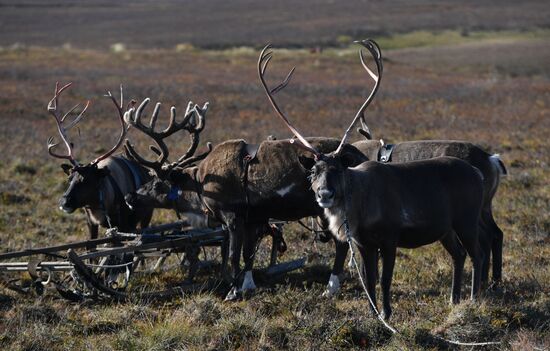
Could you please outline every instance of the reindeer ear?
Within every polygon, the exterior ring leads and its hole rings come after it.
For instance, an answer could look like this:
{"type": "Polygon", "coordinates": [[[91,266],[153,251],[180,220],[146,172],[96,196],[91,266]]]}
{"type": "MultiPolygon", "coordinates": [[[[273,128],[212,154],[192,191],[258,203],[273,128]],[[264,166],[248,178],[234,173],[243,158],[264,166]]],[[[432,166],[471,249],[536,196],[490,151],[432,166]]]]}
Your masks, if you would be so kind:
{"type": "Polygon", "coordinates": [[[70,175],[71,171],[73,167],[72,165],[68,164],[62,164],[61,167],[66,175],[70,175]]]}
{"type": "Polygon", "coordinates": [[[342,166],[346,168],[353,167],[359,164],[358,160],[357,159],[353,154],[349,153],[345,153],[341,156],[340,161],[342,165],[342,166]]]}
{"type": "Polygon", "coordinates": [[[357,133],[358,132],[362,135],[368,140],[372,140],[372,135],[367,127],[366,129],[360,128],[357,129],[357,133]]]}
{"type": "Polygon", "coordinates": [[[167,179],[173,184],[177,184],[180,187],[185,190],[196,190],[196,186],[195,186],[193,181],[194,179],[191,175],[185,172],[172,172],[168,175],[167,179]]]}
{"type": "Polygon", "coordinates": [[[299,156],[298,158],[301,165],[308,171],[312,169],[316,162],[314,158],[310,157],[303,156],[299,156]]]}
{"type": "Polygon", "coordinates": [[[99,175],[102,177],[105,177],[109,175],[110,174],[110,170],[109,169],[104,167],[105,168],[98,168],[99,175]]]}
{"type": "Polygon", "coordinates": [[[343,167],[354,167],[358,165],[363,162],[368,161],[368,157],[366,156],[360,151],[352,145],[346,144],[344,147],[340,156],[340,161],[343,167]]]}

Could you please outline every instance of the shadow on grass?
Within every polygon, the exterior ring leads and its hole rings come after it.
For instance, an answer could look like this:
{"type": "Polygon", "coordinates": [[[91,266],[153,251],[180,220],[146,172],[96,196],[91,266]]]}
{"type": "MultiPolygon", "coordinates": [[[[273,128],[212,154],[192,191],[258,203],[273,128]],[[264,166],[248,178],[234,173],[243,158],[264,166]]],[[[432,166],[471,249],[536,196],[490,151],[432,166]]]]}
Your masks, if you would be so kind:
{"type": "Polygon", "coordinates": [[[260,271],[254,272],[257,282],[266,287],[272,288],[279,284],[284,284],[289,287],[299,289],[308,289],[312,288],[314,284],[325,284],[328,282],[331,270],[328,266],[320,264],[313,264],[311,265],[307,265],[300,270],[286,273],[274,276],[268,276],[260,271]]]}
{"type": "Polygon", "coordinates": [[[15,298],[11,296],[2,294],[0,294],[0,311],[6,311],[10,309],[14,306],[15,302],[15,298]]]}

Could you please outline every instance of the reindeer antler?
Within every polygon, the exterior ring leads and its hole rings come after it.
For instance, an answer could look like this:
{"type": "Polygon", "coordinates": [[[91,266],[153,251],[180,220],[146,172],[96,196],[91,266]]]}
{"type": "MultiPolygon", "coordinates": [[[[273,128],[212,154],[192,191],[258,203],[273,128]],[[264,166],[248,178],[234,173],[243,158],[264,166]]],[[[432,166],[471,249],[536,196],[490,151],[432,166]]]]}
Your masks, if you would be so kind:
{"type": "Polygon", "coordinates": [[[55,119],[58,132],[67,150],[67,154],[57,154],[52,150],[60,143],[55,143],[54,138],[50,137],[47,142],[48,152],[53,157],[69,160],[73,166],[77,166],[78,164],[73,155],[72,143],[68,140],[67,131],[74,127],[83,117],[90,104],[89,100],[83,109],[68,125],[64,126],[63,124],[65,120],[80,104],[74,106],[62,116],[60,111],[58,109],[58,100],[61,93],[70,87],[73,83],[69,83],[60,88],[59,87],[59,82],[56,82],[54,97],[49,101],[47,109],[55,119]]]}
{"type": "Polygon", "coordinates": [[[362,65],[375,82],[375,84],[370,94],[365,101],[360,107],[350,125],[345,132],[343,137],[335,153],[338,154],[342,149],[353,127],[359,118],[361,119],[362,126],[366,133],[371,134],[364,119],[364,112],[368,106],[369,106],[378,90],[383,72],[383,67],[381,51],[379,46],[373,39],[366,39],[361,41],[354,41],[367,49],[373,57],[377,67],[377,75],[371,71],[365,62],[362,48],[359,52],[360,61],[362,65]]]}
{"type": "Polygon", "coordinates": [[[282,83],[272,89],[269,89],[265,80],[264,75],[268,65],[273,56],[273,52],[269,51],[272,45],[268,44],[264,48],[260,54],[257,66],[259,78],[267,96],[271,104],[278,116],[282,119],[284,123],[291,131],[301,143],[301,147],[313,153],[317,157],[322,156],[290,123],[288,119],[281,110],[275,101],[273,95],[285,88],[288,85],[295,70],[295,67],[292,68],[282,83]]]}
{"type": "Polygon", "coordinates": [[[147,98],[137,107],[129,109],[124,115],[124,120],[154,140],[158,147],[150,145],[150,149],[157,154],[157,159],[153,161],[148,160],[141,156],[135,149],[128,139],[126,140],[125,149],[128,155],[143,165],[154,170],[160,176],[163,171],[169,171],[175,168],[183,168],[206,157],[213,147],[208,143],[208,151],[200,155],[193,157],[199,143],[199,137],[205,125],[205,118],[208,107],[208,102],[201,107],[189,101],[183,120],[180,123],[176,122],[176,108],[172,105],[169,125],[163,130],[159,132],[154,131],[161,105],[159,101],[155,106],[148,126],[141,121],[143,111],[151,99],[147,98]],[[180,130],[187,130],[190,134],[191,144],[187,151],[176,162],[168,163],[169,150],[163,139],[164,139],[180,130]]]}
{"type": "MultiPolygon", "coordinates": [[[[121,133],[118,140],[112,148],[108,151],[102,155],[93,160],[90,164],[96,164],[101,161],[112,155],[121,145],[129,127],[125,122],[124,119],[123,104],[124,106],[123,93],[123,87],[121,83],[120,88],[120,102],[119,104],[109,90],[106,95],[113,103],[118,112],[119,121],[121,126],[121,133]]],[[[131,101],[128,106],[133,105],[133,101],[131,101]]]]}
{"type": "MultiPolygon", "coordinates": [[[[59,134],[67,149],[67,154],[65,155],[55,153],[53,150],[59,143],[55,143],[54,138],[50,137],[47,142],[48,151],[51,156],[58,158],[69,160],[73,166],[78,166],[78,162],[74,158],[72,147],[74,145],[68,140],[67,132],[81,121],[91,102],[88,100],[82,111],[67,125],[63,125],[66,119],[80,104],[74,106],[62,116],[58,108],[59,97],[61,93],[70,87],[73,83],[69,83],[60,88],[58,81],[56,84],[54,97],[50,101],[47,108],[50,113],[54,116],[59,134]]],[[[119,148],[122,143],[123,139],[126,134],[127,128],[123,118],[123,87],[121,84],[120,89],[120,105],[116,100],[111,93],[108,91],[106,96],[110,98],[114,104],[118,112],[119,118],[121,125],[121,135],[115,145],[107,152],[93,160],[90,165],[96,164],[114,153],[119,148]]]]}

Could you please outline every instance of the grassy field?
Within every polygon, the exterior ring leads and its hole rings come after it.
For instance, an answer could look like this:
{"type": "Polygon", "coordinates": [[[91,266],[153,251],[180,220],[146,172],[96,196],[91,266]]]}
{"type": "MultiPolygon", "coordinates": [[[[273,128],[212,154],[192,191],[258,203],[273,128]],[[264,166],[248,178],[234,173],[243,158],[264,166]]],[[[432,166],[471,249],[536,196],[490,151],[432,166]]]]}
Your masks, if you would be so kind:
{"type": "MultiPolygon", "coordinates": [[[[289,249],[282,260],[307,256],[306,268],[271,282],[260,281],[258,292],[243,302],[223,303],[223,291],[183,295],[164,302],[92,303],[72,304],[58,298],[53,291],[42,297],[24,296],[0,289],[0,348],[8,350],[113,350],[327,349],[453,349],[433,339],[430,334],[463,341],[502,340],[502,345],[483,349],[542,350],[550,349],[550,139],[550,34],[543,29],[526,32],[473,32],[466,36],[454,31],[436,33],[420,32],[379,38],[386,60],[381,89],[366,116],[375,137],[391,142],[418,139],[458,139],[474,141],[490,152],[501,154],[510,174],[503,181],[494,202],[495,217],[504,232],[504,280],[499,291],[487,290],[477,303],[465,301],[455,307],[448,304],[452,269],[450,259],[440,245],[399,251],[393,282],[393,323],[403,335],[391,337],[371,314],[355,275],[346,280],[341,294],[335,299],[321,299],[333,255],[333,244],[313,244],[313,236],[294,224],[284,227],[289,249]]],[[[127,97],[139,100],[147,97],[164,102],[163,118],[172,103],[182,112],[190,98],[197,103],[212,102],[202,140],[216,143],[234,137],[257,143],[272,133],[280,138],[290,136],[270,109],[256,76],[257,49],[245,48],[226,50],[203,50],[187,46],[165,49],[109,51],[65,48],[16,47],[0,51],[0,251],[86,239],[84,214],[67,215],[57,210],[57,200],[67,185],[58,161],[47,156],[46,138],[56,134],[54,124],[45,111],[56,81],[76,83],[63,102],[66,107],[89,98],[93,100],[86,120],[73,136],[77,158],[85,163],[112,145],[118,132],[115,114],[108,100],[100,96],[108,89],[116,91],[123,82],[127,97]]],[[[371,87],[353,48],[343,47],[312,54],[307,50],[278,49],[268,79],[280,79],[292,65],[298,66],[293,82],[280,97],[281,104],[303,134],[339,137],[371,87]]],[[[165,285],[182,278],[176,269],[150,278],[149,286],[165,285]]],[[[175,219],[172,212],[157,212],[154,223],[175,219]]],[[[176,137],[170,142],[174,155],[186,148],[176,137]]],[[[266,265],[267,243],[261,249],[256,266],[266,265]]],[[[149,143],[132,130],[129,137],[144,148],[149,143]]],[[[464,299],[469,286],[463,287],[464,299]]]]}

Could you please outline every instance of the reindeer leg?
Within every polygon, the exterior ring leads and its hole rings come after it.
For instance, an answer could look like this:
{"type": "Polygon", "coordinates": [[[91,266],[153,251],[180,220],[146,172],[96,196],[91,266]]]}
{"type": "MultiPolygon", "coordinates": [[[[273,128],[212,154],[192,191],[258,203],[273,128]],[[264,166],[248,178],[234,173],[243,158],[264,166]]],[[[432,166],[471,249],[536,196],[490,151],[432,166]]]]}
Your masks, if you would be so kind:
{"type": "Polygon", "coordinates": [[[451,256],[453,261],[453,276],[451,292],[451,297],[450,301],[452,304],[456,304],[460,302],[461,289],[461,285],[464,266],[466,255],[465,251],[458,241],[455,233],[449,233],[440,241],[446,250],[451,256]]]}
{"type": "Polygon", "coordinates": [[[477,233],[478,228],[477,224],[468,229],[462,228],[458,228],[455,230],[461,242],[472,262],[473,270],[472,278],[471,299],[473,300],[477,298],[479,294],[480,290],[481,280],[481,271],[483,259],[483,251],[480,246],[477,233]]]}
{"type": "Polygon", "coordinates": [[[241,290],[244,292],[245,291],[255,290],[256,288],[253,277],[252,272],[253,265],[256,248],[256,245],[258,241],[258,232],[261,228],[266,226],[265,224],[259,225],[251,225],[249,224],[245,226],[246,230],[245,234],[243,247],[244,273],[244,278],[241,290]]]}
{"type": "Polygon", "coordinates": [[[362,273],[366,281],[367,291],[375,307],[377,306],[376,299],[376,282],[378,259],[378,247],[366,246],[368,247],[359,247],[359,251],[361,254],[364,268],[362,273]]]}
{"type": "MultiPolygon", "coordinates": [[[[153,212],[151,209],[143,209],[136,213],[138,220],[141,229],[148,227],[152,218],[153,212]]],[[[137,227],[137,223],[136,221],[136,225],[137,227]]]]}
{"type": "Polygon", "coordinates": [[[483,218],[480,218],[478,229],[480,246],[484,254],[482,263],[481,272],[481,284],[485,287],[488,283],[489,277],[490,255],[492,240],[493,236],[491,228],[489,228],[488,223],[485,222],[483,218]]]}
{"type": "Polygon", "coordinates": [[[503,233],[496,223],[492,214],[492,212],[490,209],[487,211],[482,211],[482,218],[489,228],[489,229],[492,234],[491,250],[492,254],[492,275],[493,281],[497,283],[502,280],[502,260],[503,238],[503,233]]]}
{"type": "Polygon", "coordinates": [[[391,305],[391,296],[390,291],[394,267],[396,255],[396,243],[391,243],[382,248],[381,252],[382,252],[383,267],[381,283],[382,291],[383,303],[383,307],[382,318],[386,319],[386,320],[390,318],[392,312],[391,305]]]}
{"type": "Polygon", "coordinates": [[[229,230],[229,254],[231,262],[232,276],[232,287],[225,299],[227,301],[232,301],[237,299],[239,294],[238,283],[239,278],[240,274],[240,259],[243,241],[244,229],[243,222],[235,219],[228,222],[230,223],[226,222],[229,230]]]}
{"type": "Polygon", "coordinates": [[[481,268],[483,260],[483,251],[480,247],[478,242],[476,245],[470,248],[471,252],[472,252],[470,256],[472,260],[473,270],[472,280],[472,284],[471,299],[474,300],[479,297],[481,284],[481,268]]]}
{"type": "Polygon", "coordinates": [[[342,275],[349,247],[348,242],[342,242],[335,238],[334,237],[336,253],[335,251],[335,257],[331,274],[328,284],[325,290],[322,295],[324,297],[330,297],[334,296],[339,292],[340,288],[340,276],[342,275]]]}

